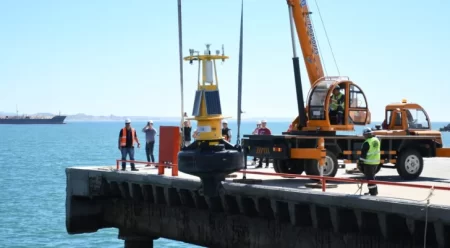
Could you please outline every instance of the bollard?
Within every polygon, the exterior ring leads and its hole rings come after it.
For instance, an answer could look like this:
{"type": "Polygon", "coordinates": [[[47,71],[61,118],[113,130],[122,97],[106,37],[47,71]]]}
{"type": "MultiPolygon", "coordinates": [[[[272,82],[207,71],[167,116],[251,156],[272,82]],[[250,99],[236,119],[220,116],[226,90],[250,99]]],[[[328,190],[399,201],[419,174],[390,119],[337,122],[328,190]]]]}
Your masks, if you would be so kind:
{"type": "Polygon", "coordinates": [[[180,132],[180,127],[174,126],[160,126],[159,147],[159,156],[158,175],[164,175],[166,167],[172,167],[172,176],[178,176],[178,168],[177,157],[180,150],[181,145],[180,138],[181,137],[180,132]]]}

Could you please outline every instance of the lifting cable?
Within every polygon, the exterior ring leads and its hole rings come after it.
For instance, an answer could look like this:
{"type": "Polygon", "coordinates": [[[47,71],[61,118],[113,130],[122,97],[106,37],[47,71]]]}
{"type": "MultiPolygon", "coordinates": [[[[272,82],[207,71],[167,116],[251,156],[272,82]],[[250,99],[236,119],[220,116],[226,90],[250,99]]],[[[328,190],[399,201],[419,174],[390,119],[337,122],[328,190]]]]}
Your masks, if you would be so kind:
{"type": "Polygon", "coordinates": [[[240,31],[240,35],[239,50],[238,81],[238,93],[237,120],[237,142],[236,142],[239,147],[240,143],[240,131],[241,123],[242,105],[242,71],[243,51],[243,0],[241,2],[241,10],[240,31]]]}
{"type": "MultiPolygon", "coordinates": [[[[238,103],[237,110],[238,114],[237,119],[237,142],[236,147],[240,149],[241,149],[240,144],[240,136],[241,118],[242,112],[243,114],[242,107],[242,80],[243,58],[243,0],[241,0],[241,10],[240,31],[239,53],[238,78],[238,103]]],[[[244,170],[243,168],[244,173],[242,175],[242,179],[246,179],[247,159],[245,149],[244,152],[244,170]]]]}
{"type": "Polygon", "coordinates": [[[317,6],[317,11],[318,11],[321,22],[325,33],[328,44],[330,48],[331,53],[336,67],[338,74],[338,76],[340,76],[340,72],[334,53],[331,44],[330,40],[327,33],[323,19],[321,15],[320,9],[318,4],[317,1],[318,0],[314,0],[315,2],[316,8],[317,6]]]}
{"type": "Polygon", "coordinates": [[[179,46],[179,62],[180,76],[181,96],[181,119],[182,121],[181,126],[182,134],[181,132],[182,142],[181,147],[184,147],[185,142],[184,131],[184,98],[183,77],[183,65],[182,44],[182,25],[181,4],[181,0],[178,0],[178,26],[179,46]]]}
{"type": "MultiPolygon", "coordinates": [[[[323,69],[326,76],[328,76],[327,70],[326,68],[326,64],[322,54],[322,52],[319,41],[316,37],[315,40],[315,41],[317,45],[319,54],[319,57],[323,65],[323,69]]],[[[317,34],[316,30],[315,30],[313,21],[311,17],[310,16],[309,20],[311,24],[312,30],[315,33],[313,34],[317,34]]],[[[307,13],[309,15],[313,12],[309,11],[311,12],[307,13]]]]}

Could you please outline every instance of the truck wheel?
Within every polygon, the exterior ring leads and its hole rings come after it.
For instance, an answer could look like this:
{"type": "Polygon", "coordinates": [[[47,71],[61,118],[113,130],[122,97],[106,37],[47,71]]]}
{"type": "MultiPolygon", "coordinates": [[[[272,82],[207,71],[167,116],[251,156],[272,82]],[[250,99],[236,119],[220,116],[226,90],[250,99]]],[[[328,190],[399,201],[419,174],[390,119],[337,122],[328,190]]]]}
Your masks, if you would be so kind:
{"type": "Polygon", "coordinates": [[[279,173],[294,174],[302,174],[304,170],[304,161],[300,159],[292,159],[280,160],[278,158],[274,164],[274,168],[275,172],[279,173]]]}
{"type": "Polygon", "coordinates": [[[278,159],[274,159],[273,164],[274,171],[277,173],[281,173],[279,168],[280,164],[280,160],[278,159]]]}
{"type": "MultiPolygon", "coordinates": [[[[338,162],[336,155],[332,152],[328,150],[327,149],[326,156],[326,162],[323,171],[323,176],[334,177],[337,173],[339,167],[338,162]]],[[[305,165],[305,171],[307,175],[320,175],[320,171],[319,164],[317,160],[306,160],[305,165]]]]}
{"type": "Polygon", "coordinates": [[[422,172],[424,164],[423,159],[420,153],[417,151],[413,149],[408,149],[410,150],[402,151],[400,155],[398,160],[396,164],[396,168],[401,178],[405,180],[413,180],[418,178],[422,172]]]}
{"type": "Polygon", "coordinates": [[[305,166],[303,165],[305,164],[303,159],[289,159],[285,160],[280,160],[279,166],[280,172],[280,173],[295,174],[302,174],[304,171],[305,166]]]}

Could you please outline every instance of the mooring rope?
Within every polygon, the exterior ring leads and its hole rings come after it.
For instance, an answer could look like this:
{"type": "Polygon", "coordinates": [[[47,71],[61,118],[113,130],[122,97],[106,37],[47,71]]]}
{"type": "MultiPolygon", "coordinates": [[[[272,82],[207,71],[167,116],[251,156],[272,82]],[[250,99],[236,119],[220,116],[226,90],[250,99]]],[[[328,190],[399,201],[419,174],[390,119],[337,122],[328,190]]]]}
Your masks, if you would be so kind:
{"type": "Polygon", "coordinates": [[[431,204],[430,201],[431,198],[434,194],[434,185],[433,185],[430,190],[428,195],[424,200],[418,201],[421,202],[426,201],[425,210],[425,218],[424,235],[424,246],[422,247],[426,248],[427,246],[427,237],[428,219],[428,211],[431,204]]]}
{"type": "MultiPolygon", "coordinates": [[[[426,202],[425,207],[425,220],[424,233],[423,237],[424,239],[424,243],[423,247],[426,248],[427,246],[427,237],[428,219],[428,214],[429,208],[431,205],[430,200],[434,194],[434,185],[432,185],[429,191],[428,195],[425,199],[421,200],[413,200],[411,201],[420,202],[426,202]]],[[[361,196],[362,192],[363,182],[358,182],[357,185],[358,188],[355,194],[359,191],[361,196]]]]}

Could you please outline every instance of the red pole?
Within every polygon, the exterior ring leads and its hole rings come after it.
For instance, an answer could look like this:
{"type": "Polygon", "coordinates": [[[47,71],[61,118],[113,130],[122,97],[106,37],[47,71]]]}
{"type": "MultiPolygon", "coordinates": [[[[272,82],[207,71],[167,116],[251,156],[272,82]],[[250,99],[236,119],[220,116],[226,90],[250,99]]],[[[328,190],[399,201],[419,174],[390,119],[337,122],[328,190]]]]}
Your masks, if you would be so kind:
{"type": "Polygon", "coordinates": [[[326,190],[326,178],[325,180],[322,176],[322,191],[325,192],[326,190]]]}
{"type": "Polygon", "coordinates": [[[172,164],[172,176],[178,176],[178,165],[176,164],[172,164]]]}

